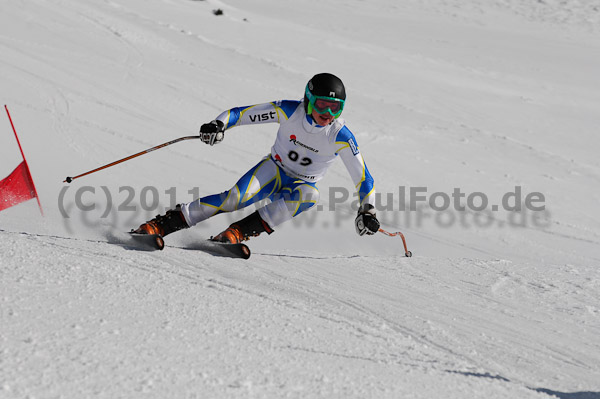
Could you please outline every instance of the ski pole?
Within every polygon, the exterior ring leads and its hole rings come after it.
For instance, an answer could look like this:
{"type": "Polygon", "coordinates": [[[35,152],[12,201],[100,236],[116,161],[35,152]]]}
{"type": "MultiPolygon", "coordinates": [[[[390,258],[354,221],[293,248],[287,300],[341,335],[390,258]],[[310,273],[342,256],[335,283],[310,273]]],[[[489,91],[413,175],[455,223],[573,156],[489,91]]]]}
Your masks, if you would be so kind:
{"type": "Polygon", "coordinates": [[[148,153],[159,149],[178,142],[185,140],[194,139],[199,139],[201,136],[187,136],[185,137],[181,137],[165,143],[156,146],[151,148],[129,156],[125,158],[119,160],[97,168],[73,177],[67,177],[63,182],[71,183],[73,180],[107,168],[129,160],[148,153]]]}
{"type": "Polygon", "coordinates": [[[405,252],[405,256],[408,257],[412,257],[412,252],[407,249],[407,246],[405,238],[402,232],[399,232],[391,233],[381,228],[378,231],[386,235],[391,237],[395,236],[399,236],[402,240],[405,252]]]}

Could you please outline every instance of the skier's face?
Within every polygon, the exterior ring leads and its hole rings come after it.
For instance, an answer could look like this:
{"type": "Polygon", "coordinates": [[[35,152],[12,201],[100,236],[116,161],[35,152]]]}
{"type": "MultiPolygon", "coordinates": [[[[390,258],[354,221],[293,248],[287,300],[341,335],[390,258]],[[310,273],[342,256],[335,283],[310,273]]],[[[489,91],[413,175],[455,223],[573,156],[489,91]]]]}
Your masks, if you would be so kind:
{"type": "Polygon", "coordinates": [[[325,126],[329,125],[335,118],[334,116],[327,112],[323,114],[319,114],[316,110],[313,110],[311,115],[312,117],[318,125],[325,126]]]}

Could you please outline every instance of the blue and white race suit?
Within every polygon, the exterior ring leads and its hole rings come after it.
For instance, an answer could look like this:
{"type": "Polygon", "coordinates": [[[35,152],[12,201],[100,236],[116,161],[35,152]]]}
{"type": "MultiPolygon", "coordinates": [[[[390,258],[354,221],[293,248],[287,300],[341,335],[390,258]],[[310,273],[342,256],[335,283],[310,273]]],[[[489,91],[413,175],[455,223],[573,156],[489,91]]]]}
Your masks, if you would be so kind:
{"type": "Polygon", "coordinates": [[[290,219],[315,205],[320,197],[316,184],[325,174],[330,165],[340,155],[356,187],[361,205],[368,203],[374,205],[375,198],[374,181],[367,168],[353,134],[346,126],[343,119],[339,118],[327,126],[317,125],[311,117],[305,113],[303,101],[282,100],[263,104],[233,108],[220,114],[216,119],[223,122],[226,130],[237,126],[270,123],[280,123],[275,142],[271,149],[271,153],[240,178],[233,188],[225,192],[200,198],[190,203],[182,204],[182,211],[188,225],[192,226],[217,214],[240,209],[267,198],[271,202],[259,209],[260,216],[273,228],[290,219]]]}

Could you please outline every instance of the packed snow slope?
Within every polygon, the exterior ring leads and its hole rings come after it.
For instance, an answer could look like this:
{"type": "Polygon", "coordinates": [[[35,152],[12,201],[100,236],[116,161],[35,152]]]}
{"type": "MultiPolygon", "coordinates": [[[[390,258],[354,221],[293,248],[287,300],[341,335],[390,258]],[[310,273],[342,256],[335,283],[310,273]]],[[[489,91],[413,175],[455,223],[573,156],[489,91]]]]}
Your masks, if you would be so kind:
{"type": "MultiPolygon", "coordinates": [[[[600,1],[434,0],[417,1],[167,0],[1,0],[0,5],[0,95],[11,112],[43,206],[43,218],[34,199],[0,212],[0,398],[539,398],[600,399],[600,157],[600,1]],[[387,231],[403,231],[415,256],[405,259],[399,237],[355,235],[352,181],[339,161],[320,184],[320,206],[275,232],[249,241],[254,253],[249,261],[219,258],[198,250],[198,243],[254,209],[219,217],[168,237],[164,252],[142,251],[114,243],[123,233],[176,203],[229,189],[241,175],[270,151],[277,125],[238,127],[227,132],[224,143],[210,148],[196,139],[173,145],[66,184],[65,179],[178,137],[191,135],[226,108],[282,99],[301,99],[308,78],[324,70],[340,76],[347,86],[348,100],[343,116],[355,135],[381,195],[377,213],[387,231]]],[[[7,175],[22,161],[7,118],[0,125],[0,179],[7,175]]]]}

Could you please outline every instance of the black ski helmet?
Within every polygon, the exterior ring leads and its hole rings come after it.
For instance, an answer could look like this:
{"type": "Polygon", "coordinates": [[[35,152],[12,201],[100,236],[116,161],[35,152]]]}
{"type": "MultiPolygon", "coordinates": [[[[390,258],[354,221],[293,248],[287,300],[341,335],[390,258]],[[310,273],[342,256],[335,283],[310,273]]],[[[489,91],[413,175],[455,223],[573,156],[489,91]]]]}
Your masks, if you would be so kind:
{"type": "MultiPolygon", "coordinates": [[[[321,73],[312,77],[308,82],[306,87],[306,91],[309,91],[312,95],[336,98],[345,101],[346,95],[344,84],[337,76],[329,73],[321,73]]],[[[309,100],[305,92],[304,99],[304,108],[306,113],[308,113],[308,108],[309,100]]]]}

